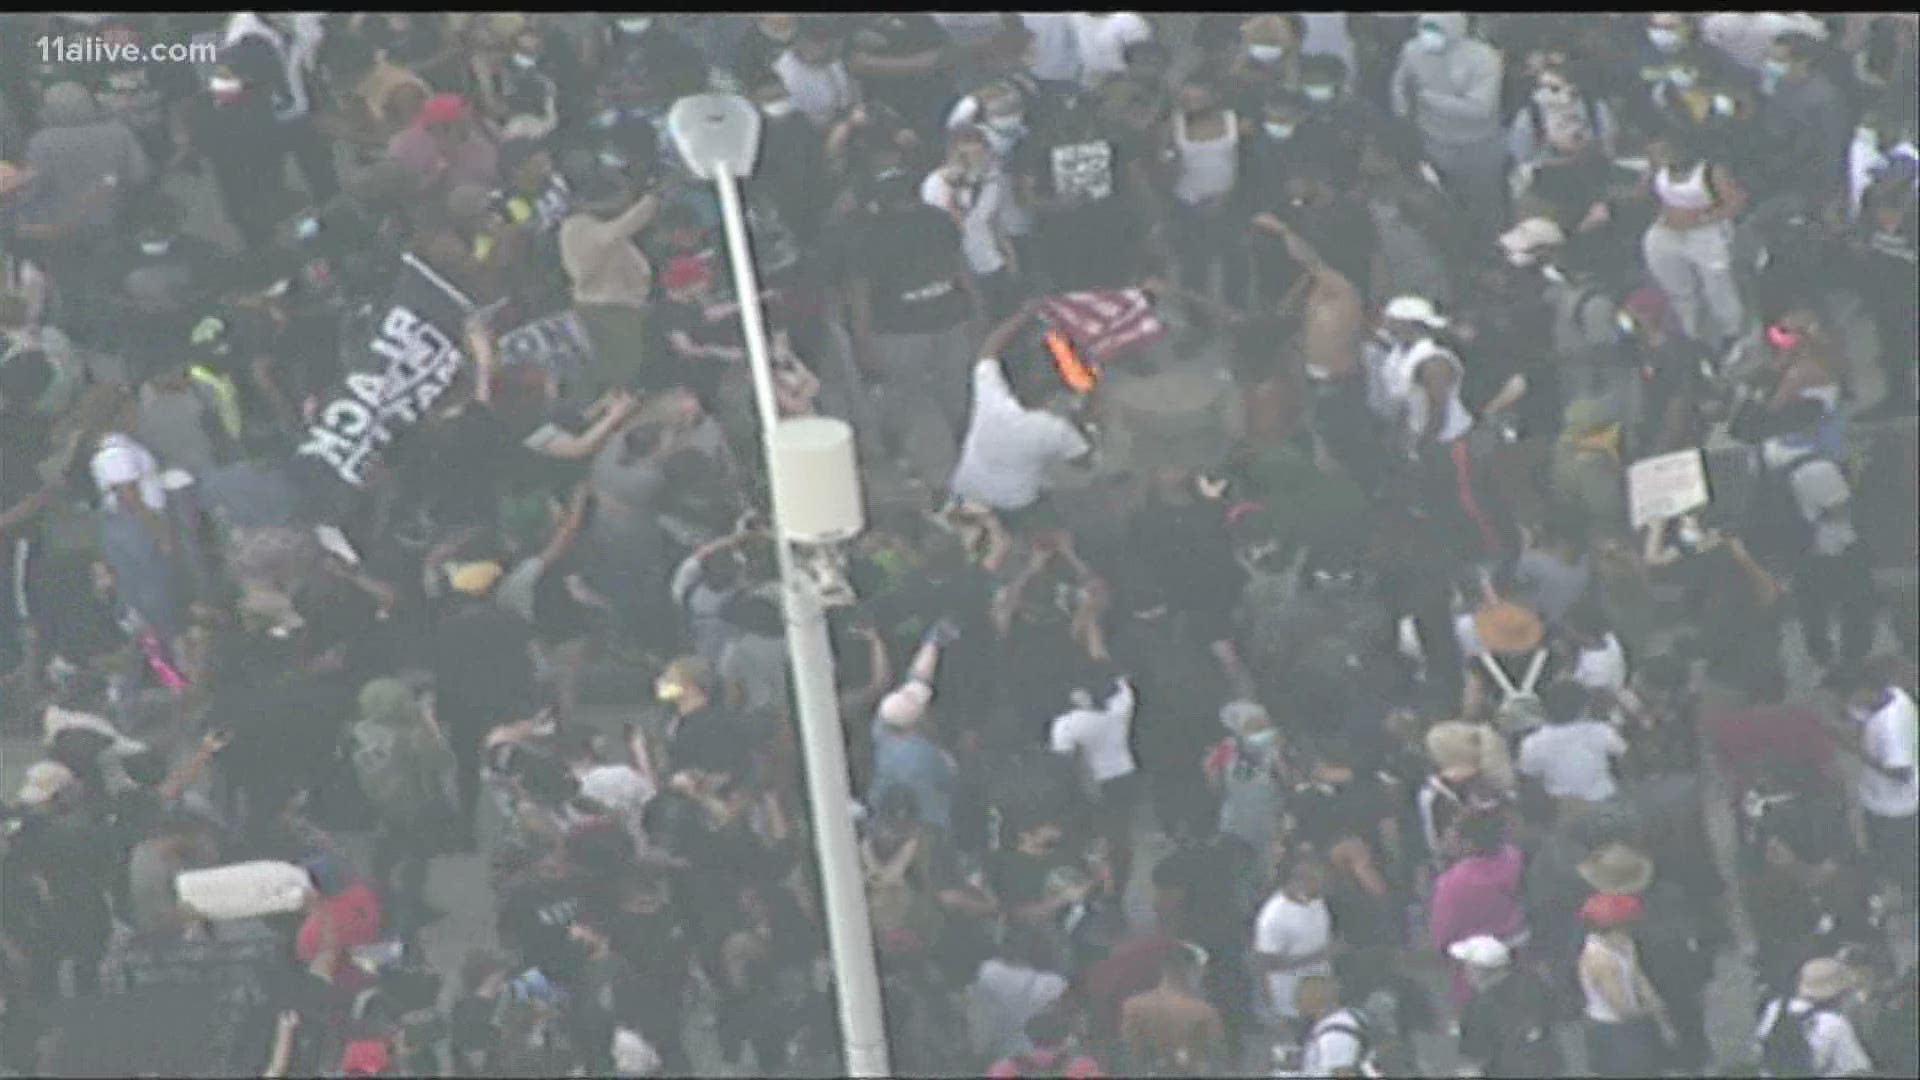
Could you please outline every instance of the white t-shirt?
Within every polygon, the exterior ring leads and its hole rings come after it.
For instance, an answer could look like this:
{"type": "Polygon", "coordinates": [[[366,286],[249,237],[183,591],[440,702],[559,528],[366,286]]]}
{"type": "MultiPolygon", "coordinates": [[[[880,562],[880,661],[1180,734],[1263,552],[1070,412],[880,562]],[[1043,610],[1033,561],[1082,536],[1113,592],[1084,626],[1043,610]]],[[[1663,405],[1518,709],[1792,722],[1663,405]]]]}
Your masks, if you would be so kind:
{"type": "Polygon", "coordinates": [[[1132,687],[1123,680],[1101,709],[1075,709],[1055,719],[1050,726],[1050,746],[1056,754],[1081,756],[1092,779],[1099,784],[1130,775],[1136,771],[1137,766],[1128,744],[1136,700],[1132,687]]]}
{"type": "Polygon", "coordinates": [[[990,171],[974,186],[957,185],[949,179],[945,167],[933,170],[924,180],[920,192],[922,200],[929,206],[955,217],[960,229],[962,250],[973,273],[982,276],[996,273],[1005,268],[1005,260],[994,233],[995,221],[1006,201],[1007,190],[1004,176],[996,170],[990,171]]]}
{"type": "Polygon", "coordinates": [[[120,509],[114,489],[122,484],[137,483],[142,503],[155,512],[164,509],[166,501],[158,461],[145,447],[128,436],[117,432],[103,436],[90,463],[91,475],[102,496],[102,508],[120,509]]]}
{"type": "Polygon", "coordinates": [[[1139,13],[1117,12],[1099,16],[1087,13],[1073,13],[1071,17],[1078,56],[1081,64],[1081,80],[1089,84],[1102,77],[1123,74],[1126,69],[1124,50],[1128,45],[1150,40],[1154,36],[1150,25],[1139,13]]]}
{"type": "Polygon", "coordinates": [[[1598,648],[1584,649],[1579,652],[1572,675],[1572,681],[1583,687],[1594,690],[1604,690],[1618,693],[1626,689],[1628,678],[1627,660],[1624,649],[1616,635],[1607,633],[1598,648]]]}
{"type": "Polygon", "coordinates": [[[854,105],[857,100],[854,85],[840,60],[818,66],[802,63],[790,50],[784,52],[774,61],[773,69],[785,87],[796,110],[805,115],[817,126],[827,126],[840,114],[854,105]]]}
{"type": "MultiPolygon", "coordinates": [[[[1306,904],[1299,903],[1277,890],[1261,908],[1256,919],[1254,938],[1254,951],[1287,959],[1304,957],[1328,949],[1332,938],[1331,916],[1324,899],[1316,899],[1306,904]]],[[[1255,1000],[1256,1012],[1267,1016],[1290,1019],[1298,1017],[1295,995],[1300,979],[1312,975],[1331,974],[1330,961],[1323,960],[1287,971],[1266,974],[1270,1008],[1255,1000]]]]}
{"type": "Polygon", "coordinates": [[[1584,719],[1565,724],[1550,724],[1528,735],[1520,744],[1517,768],[1521,774],[1539,779],[1548,796],[1602,802],[1613,797],[1617,789],[1609,767],[1610,760],[1627,752],[1628,744],[1611,725],[1595,720],[1584,719]]]}
{"type": "MultiPolygon", "coordinates": [[[[1814,1075],[1824,1077],[1864,1076],[1870,1074],[1874,1066],[1858,1038],[1851,1024],[1843,1015],[1831,1010],[1822,1010],[1808,1022],[1806,1031],[1814,1075]]],[[[1779,1019],[1780,1003],[1777,999],[1765,1006],[1755,1037],[1763,1044],[1779,1019]]],[[[1795,1017],[1803,1016],[1812,1009],[1812,1004],[1795,997],[1788,1004],[1788,1013],[1795,1017]]]]}
{"type": "Polygon", "coordinates": [[[1909,770],[1905,780],[1891,779],[1864,765],[1859,769],[1856,790],[1862,810],[1880,817],[1908,817],[1920,811],[1920,771],[1916,770],[1916,740],[1920,738],[1920,720],[1914,699],[1900,689],[1888,688],[1888,702],[1867,718],[1862,729],[1863,748],[1868,756],[1883,766],[1909,770]]]}
{"type": "Polygon", "coordinates": [[[1028,61],[1028,73],[1035,79],[1046,81],[1074,81],[1080,77],[1081,68],[1077,34],[1073,15],[1055,12],[1051,13],[1022,13],[1021,18],[1025,27],[1032,36],[1028,61]]]}
{"type": "Polygon", "coordinates": [[[1352,1010],[1343,1008],[1331,1013],[1314,1024],[1302,1046],[1301,1075],[1309,1077],[1331,1076],[1336,1069],[1359,1070],[1365,1047],[1352,1030],[1361,1028],[1362,1023],[1352,1010]]]}
{"type": "Polygon", "coordinates": [[[1084,456],[1091,449],[1084,436],[1069,420],[1043,410],[1027,410],[1014,398],[998,359],[984,358],[977,363],[974,374],[972,415],[950,486],[955,494],[1002,511],[1026,509],[1040,498],[1049,468],[1084,456]]]}

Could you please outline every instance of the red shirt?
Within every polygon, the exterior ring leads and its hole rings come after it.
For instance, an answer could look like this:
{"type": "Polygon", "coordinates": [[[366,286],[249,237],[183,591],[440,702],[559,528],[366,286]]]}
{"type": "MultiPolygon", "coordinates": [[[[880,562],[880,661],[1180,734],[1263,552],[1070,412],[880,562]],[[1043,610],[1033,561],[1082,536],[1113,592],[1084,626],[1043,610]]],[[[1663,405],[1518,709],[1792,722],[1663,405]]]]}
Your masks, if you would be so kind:
{"type": "Polygon", "coordinates": [[[339,892],[322,900],[318,909],[308,915],[296,937],[296,957],[302,963],[311,963],[319,951],[322,912],[332,917],[336,929],[336,942],[339,947],[350,948],[373,944],[380,939],[381,915],[379,902],[371,887],[364,883],[356,883],[339,892]]]}
{"type": "Polygon", "coordinates": [[[1824,773],[1833,753],[1832,737],[1822,728],[1817,710],[1801,706],[1773,705],[1703,712],[1700,721],[1723,770],[1737,792],[1755,781],[1764,763],[1774,761],[1795,762],[1824,773]]]}

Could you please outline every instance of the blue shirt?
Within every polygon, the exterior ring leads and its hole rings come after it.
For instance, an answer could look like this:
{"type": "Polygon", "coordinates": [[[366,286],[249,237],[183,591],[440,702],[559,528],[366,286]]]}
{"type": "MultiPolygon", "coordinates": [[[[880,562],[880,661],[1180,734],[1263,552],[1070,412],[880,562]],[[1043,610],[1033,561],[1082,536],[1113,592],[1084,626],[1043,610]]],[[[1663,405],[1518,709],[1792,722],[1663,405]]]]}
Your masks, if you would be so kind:
{"type": "Polygon", "coordinates": [[[955,766],[945,751],[923,735],[916,733],[899,733],[876,721],[873,728],[874,766],[869,802],[876,806],[886,791],[897,786],[914,792],[922,823],[944,829],[949,827],[955,766]]]}

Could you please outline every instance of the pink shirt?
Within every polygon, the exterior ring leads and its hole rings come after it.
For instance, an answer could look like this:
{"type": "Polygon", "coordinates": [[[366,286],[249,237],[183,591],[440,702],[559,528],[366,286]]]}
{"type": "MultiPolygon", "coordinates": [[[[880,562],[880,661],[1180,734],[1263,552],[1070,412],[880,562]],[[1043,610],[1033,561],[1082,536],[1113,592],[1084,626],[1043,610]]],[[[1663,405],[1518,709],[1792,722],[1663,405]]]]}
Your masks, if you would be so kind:
{"type": "MultiPolygon", "coordinates": [[[[1521,893],[1521,878],[1525,860],[1517,847],[1509,844],[1493,855],[1464,858],[1439,876],[1434,886],[1429,921],[1431,946],[1444,953],[1452,944],[1478,935],[1492,936],[1512,945],[1527,929],[1521,893]]],[[[1452,994],[1456,1007],[1463,1007],[1471,995],[1457,961],[1453,965],[1452,994]]]]}

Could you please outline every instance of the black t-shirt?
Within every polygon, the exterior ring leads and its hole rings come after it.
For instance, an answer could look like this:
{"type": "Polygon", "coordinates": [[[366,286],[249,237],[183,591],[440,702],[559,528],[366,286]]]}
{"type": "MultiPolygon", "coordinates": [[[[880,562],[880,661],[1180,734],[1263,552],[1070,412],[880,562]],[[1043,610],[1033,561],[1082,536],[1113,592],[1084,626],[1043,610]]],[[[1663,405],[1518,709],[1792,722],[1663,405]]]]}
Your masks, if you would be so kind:
{"type": "Polygon", "coordinates": [[[1337,197],[1326,205],[1307,208],[1287,208],[1281,215],[1302,239],[1335,270],[1348,280],[1364,302],[1371,282],[1373,257],[1377,244],[1377,233],[1371,216],[1365,206],[1337,197]]]}
{"type": "Polygon", "coordinates": [[[246,790],[263,791],[271,787],[288,792],[307,785],[318,786],[332,773],[345,727],[357,714],[356,687],[342,676],[298,673],[256,687],[238,686],[224,693],[215,691],[213,729],[233,732],[233,739],[221,756],[222,771],[230,781],[246,790]]]}
{"type": "Polygon", "coordinates": [[[534,700],[535,681],[529,652],[530,628],[519,616],[488,601],[463,601],[465,606],[440,622],[432,642],[431,663],[441,715],[458,737],[479,739],[492,726],[519,718],[534,700]]]}
{"type": "Polygon", "coordinates": [[[515,462],[518,446],[509,428],[492,410],[476,403],[467,406],[460,414],[435,425],[415,429],[416,437],[406,441],[405,460],[438,525],[447,526],[493,523],[496,517],[496,490],[515,462]]]}
{"type": "Polygon", "coordinates": [[[951,218],[934,208],[918,205],[884,214],[864,226],[860,258],[853,271],[870,281],[873,327],[878,333],[907,334],[939,332],[961,324],[971,313],[967,295],[958,282],[962,260],[959,232],[951,218]]]}
{"type": "Polygon", "coordinates": [[[987,882],[1004,913],[1033,903],[1043,898],[1048,877],[1055,869],[1071,865],[1071,860],[1061,855],[1032,855],[1016,849],[1007,849],[987,855],[985,870],[987,882]]]}
{"type": "Polygon", "coordinates": [[[1012,165],[1017,174],[1031,179],[1038,198],[1070,198],[1072,204],[1041,213],[1036,223],[1044,257],[1063,288],[1094,288],[1116,283],[1127,276],[1140,243],[1127,193],[1127,169],[1132,156],[1125,138],[1106,124],[1068,121],[1050,131],[1044,125],[1016,149],[1012,165]]]}
{"type": "Polygon", "coordinates": [[[670,741],[669,756],[673,770],[693,769],[723,774],[742,780],[746,779],[751,768],[755,741],[747,726],[733,714],[713,705],[681,718],[670,741]]]}
{"type": "Polygon", "coordinates": [[[579,972],[583,956],[578,946],[570,939],[569,932],[580,912],[583,903],[581,891],[574,882],[565,878],[533,878],[509,888],[502,899],[498,923],[499,935],[503,942],[516,950],[528,966],[538,968],[552,983],[569,983],[579,972]]]}
{"type": "Polygon", "coordinates": [[[1246,577],[1234,556],[1233,543],[1225,527],[1222,504],[1201,499],[1180,506],[1154,498],[1133,515],[1129,531],[1140,553],[1146,571],[1155,578],[1168,604],[1201,620],[1199,629],[1225,637],[1231,629],[1228,623],[1246,577]]]}
{"type": "MultiPolygon", "coordinates": [[[[859,80],[869,97],[894,109],[916,130],[925,133],[938,130],[955,95],[951,77],[944,70],[924,75],[900,77],[865,76],[859,80]]],[[[851,52],[867,53],[877,58],[900,59],[948,46],[951,40],[945,29],[929,14],[901,12],[872,16],[862,23],[852,37],[851,52]]]]}
{"type": "Polygon", "coordinates": [[[0,513],[8,509],[42,488],[38,466],[52,451],[49,419],[24,408],[8,407],[0,411],[0,513]]]}

